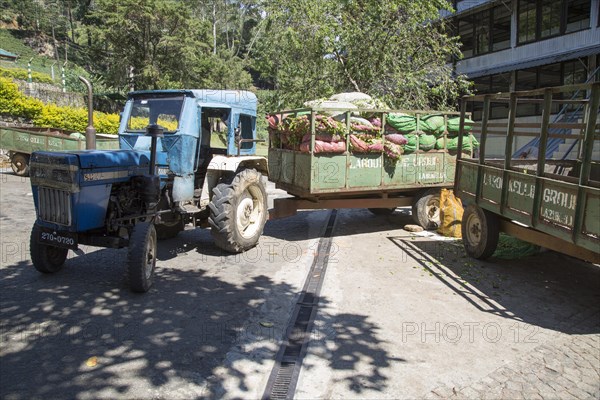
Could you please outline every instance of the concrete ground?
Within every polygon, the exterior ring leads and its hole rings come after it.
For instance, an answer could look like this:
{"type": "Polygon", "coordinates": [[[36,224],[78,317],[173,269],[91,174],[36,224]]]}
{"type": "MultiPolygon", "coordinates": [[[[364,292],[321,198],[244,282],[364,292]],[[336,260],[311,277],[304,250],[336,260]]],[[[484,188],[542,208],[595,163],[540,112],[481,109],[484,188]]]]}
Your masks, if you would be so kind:
{"type": "MultiPolygon", "coordinates": [[[[1,172],[0,176],[0,399],[65,398],[82,399],[135,398],[172,399],[209,398],[261,398],[294,305],[297,300],[329,216],[329,211],[302,212],[290,218],[268,222],[258,247],[241,255],[226,255],[214,246],[208,229],[187,230],[174,239],[161,242],[156,283],[148,294],[131,294],[123,277],[126,251],[84,247],[84,256],[71,255],[62,272],[42,276],[32,267],[29,257],[29,233],[35,217],[28,179],[1,172]]],[[[600,268],[551,252],[512,261],[495,259],[483,263],[465,257],[459,243],[434,236],[410,234],[401,228],[411,220],[408,210],[400,209],[390,216],[375,216],[364,210],[339,211],[320,306],[295,395],[299,399],[326,398],[600,398],[600,268]]],[[[282,195],[270,188],[271,195],[282,195]]]]}
{"type": "Polygon", "coordinates": [[[396,212],[392,217],[374,217],[362,210],[342,213],[335,231],[335,259],[329,266],[323,289],[324,305],[319,314],[316,331],[298,385],[297,398],[358,398],[365,399],[474,398],[510,399],[521,398],[600,398],[600,383],[600,273],[599,268],[550,251],[516,261],[494,260],[482,262],[466,258],[460,243],[435,236],[417,236],[396,228],[410,222],[409,212],[396,212]],[[380,226],[392,228],[378,231],[369,231],[380,226]]]}

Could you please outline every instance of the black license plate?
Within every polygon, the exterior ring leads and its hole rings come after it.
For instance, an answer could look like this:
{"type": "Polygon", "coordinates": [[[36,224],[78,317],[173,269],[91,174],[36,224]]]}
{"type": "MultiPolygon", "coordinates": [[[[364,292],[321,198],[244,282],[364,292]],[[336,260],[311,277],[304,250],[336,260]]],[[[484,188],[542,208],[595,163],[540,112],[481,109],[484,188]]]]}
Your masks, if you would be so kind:
{"type": "Polygon", "coordinates": [[[53,246],[66,248],[73,249],[77,249],[77,235],[74,233],[58,231],[54,231],[49,229],[41,229],[38,239],[39,242],[43,244],[53,245],[53,246]]]}

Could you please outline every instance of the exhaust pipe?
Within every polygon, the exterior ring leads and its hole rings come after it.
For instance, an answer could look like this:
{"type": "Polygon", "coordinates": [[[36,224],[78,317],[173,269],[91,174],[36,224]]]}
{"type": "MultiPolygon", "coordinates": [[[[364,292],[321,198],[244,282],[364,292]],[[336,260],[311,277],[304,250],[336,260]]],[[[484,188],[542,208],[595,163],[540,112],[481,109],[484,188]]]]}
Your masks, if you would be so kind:
{"type": "Polygon", "coordinates": [[[86,144],[86,150],[96,150],[96,131],[93,125],[93,105],[92,86],[90,82],[85,78],[79,75],[79,78],[86,86],[88,90],[88,125],[85,130],[86,144]]]}

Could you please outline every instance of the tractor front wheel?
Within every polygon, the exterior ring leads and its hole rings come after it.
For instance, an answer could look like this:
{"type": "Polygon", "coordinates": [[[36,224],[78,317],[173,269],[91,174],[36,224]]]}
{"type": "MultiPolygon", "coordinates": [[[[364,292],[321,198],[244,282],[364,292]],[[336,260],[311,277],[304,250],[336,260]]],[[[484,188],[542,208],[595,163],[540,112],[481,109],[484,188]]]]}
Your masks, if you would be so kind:
{"type": "Polygon", "coordinates": [[[129,239],[128,256],[128,262],[127,271],[130,288],[133,292],[147,292],[152,285],[157,256],[157,236],[154,224],[147,222],[139,222],[133,228],[129,239]]]}
{"type": "Polygon", "coordinates": [[[261,181],[261,174],[254,169],[246,169],[235,175],[231,183],[220,183],[213,190],[213,196],[209,205],[210,211],[209,221],[211,228],[211,232],[217,246],[224,250],[234,253],[239,253],[255,246],[262,234],[267,217],[267,196],[266,191],[261,181]]]}
{"type": "Polygon", "coordinates": [[[38,242],[40,235],[40,229],[38,225],[34,223],[30,238],[30,253],[33,264],[37,271],[44,273],[55,273],[62,269],[67,257],[68,249],[64,248],[47,245],[38,242]]]}

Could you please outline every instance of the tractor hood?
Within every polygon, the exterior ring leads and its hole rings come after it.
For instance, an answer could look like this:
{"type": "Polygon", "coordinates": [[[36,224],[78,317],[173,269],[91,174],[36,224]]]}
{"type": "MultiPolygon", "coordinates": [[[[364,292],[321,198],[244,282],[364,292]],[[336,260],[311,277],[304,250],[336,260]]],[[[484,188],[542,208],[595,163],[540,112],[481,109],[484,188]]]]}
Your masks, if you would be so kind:
{"type": "MultiPolygon", "coordinates": [[[[141,150],[115,150],[111,151],[101,150],[81,150],[83,151],[61,152],[49,152],[39,151],[32,154],[31,161],[35,163],[52,165],[65,164],[76,166],[80,169],[124,169],[139,167],[149,167],[150,152],[141,150]]],[[[157,152],[157,165],[166,165],[166,154],[162,152],[157,152]]]]}
{"type": "Polygon", "coordinates": [[[79,165],[81,169],[112,168],[119,167],[117,168],[122,169],[139,166],[149,166],[150,152],[148,151],[122,150],[108,151],[88,150],[86,151],[76,151],[71,154],[76,154],[79,160],[79,165]]]}
{"type": "MultiPolygon", "coordinates": [[[[78,191],[79,187],[101,183],[114,183],[128,181],[131,176],[147,174],[150,156],[150,151],[124,150],[105,151],[99,150],[86,150],[84,151],[62,152],[34,152],[31,157],[31,185],[40,185],[74,191],[78,191]]],[[[157,156],[157,166],[166,165],[166,154],[159,152],[157,156]]]]}

